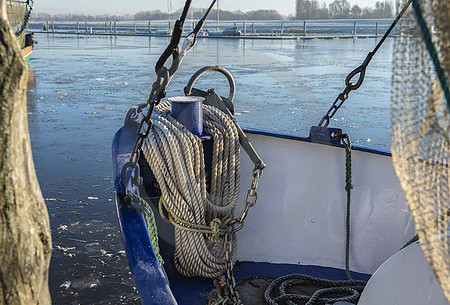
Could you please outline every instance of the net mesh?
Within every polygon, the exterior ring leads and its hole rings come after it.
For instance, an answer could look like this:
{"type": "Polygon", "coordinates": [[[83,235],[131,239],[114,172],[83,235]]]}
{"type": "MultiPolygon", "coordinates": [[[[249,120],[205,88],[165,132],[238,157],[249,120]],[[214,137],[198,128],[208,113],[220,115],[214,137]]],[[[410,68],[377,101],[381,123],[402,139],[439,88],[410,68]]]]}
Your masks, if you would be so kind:
{"type": "MultiPolygon", "coordinates": [[[[395,39],[394,50],[391,120],[391,131],[392,151],[394,166],[414,216],[421,246],[429,263],[442,287],[446,296],[450,301],[449,238],[450,221],[449,180],[449,125],[449,109],[429,54],[427,50],[413,10],[409,9],[399,25],[399,32],[402,36],[395,39]]],[[[421,7],[431,33],[431,37],[447,80],[450,75],[450,0],[420,0],[421,7]]]]}
{"type": "Polygon", "coordinates": [[[8,20],[14,31],[16,36],[20,38],[25,34],[28,23],[31,11],[33,9],[34,1],[32,0],[7,0],[6,3],[7,12],[8,20]]]}

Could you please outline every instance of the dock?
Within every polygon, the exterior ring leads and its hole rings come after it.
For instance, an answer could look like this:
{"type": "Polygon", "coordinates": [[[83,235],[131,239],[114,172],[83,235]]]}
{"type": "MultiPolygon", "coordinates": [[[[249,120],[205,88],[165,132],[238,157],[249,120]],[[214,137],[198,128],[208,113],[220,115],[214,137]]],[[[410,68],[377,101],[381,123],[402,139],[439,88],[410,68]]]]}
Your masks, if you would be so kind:
{"type": "MultiPolygon", "coordinates": [[[[355,21],[342,23],[330,24],[319,24],[316,22],[308,22],[304,21],[295,23],[281,22],[280,23],[268,22],[268,24],[252,22],[229,22],[221,25],[221,29],[232,26],[239,29],[241,35],[233,36],[217,35],[207,34],[208,30],[215,30],[212,26],[204,26],[206,30],[197,37],[200,39],[229,39],[274,40],[300,40],[323,39],[345,39],[368,38],[376,38],[381,37],[380,33],[384,32],[385,25],[379,25],[377,21],[373,24],[359,24],[355,21]]],[[[147,37],[170,37],[171,30],[174,25],[169,21],[168,23],[156,22],[119,22],[115,21],[105,22],[58,22],[60,23],[45,21],[47,22],[36,23],[36,27],[40,27],[43,30],[34,30],[34,33],[87,36],[102,36],[115,37],[124,36],[147,37]]],[[[190,30],[185,30],[185,35],[189,34],[190,30]]],[[[397,36],[402,34],[395,34],[391,36],[397,36]]]]}
{"type": "MultiPolygon", "coordinates": [[[[301,40],[324,39],[344,39],[367,38],[377,38],[381,36],[369,35],[331,35],[309,36],[277,36],[263,35],[231,36],[210,36],[198,36],[198,39],[220,39],[249,40],[247,39],[256,40],[301,40]]],[[[114,33],[88,32],[83,32],[79,33],[72,31],[34,31],[34,33],[47,34],[71,35],[82,36],[125,36],[148,37],[171,37],[171,35],[158,35],[151,33],[122,33],[118,32],[114,33]]],[[[183,35],[184,38],[187,35],[183,35]]]]}

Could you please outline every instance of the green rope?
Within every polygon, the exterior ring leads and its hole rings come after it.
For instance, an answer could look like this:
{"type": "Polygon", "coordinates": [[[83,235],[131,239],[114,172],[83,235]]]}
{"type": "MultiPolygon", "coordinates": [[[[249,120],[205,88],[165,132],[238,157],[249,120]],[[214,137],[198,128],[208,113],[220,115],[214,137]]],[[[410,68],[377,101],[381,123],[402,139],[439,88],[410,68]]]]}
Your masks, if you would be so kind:
{"type": "Polygon", "coordinates": [[[129,201],[132,207],[139,211],[143,212],[147,225],[148,231],[153,248],[156,256],[160,264],[163,265],[164,261],[160,253],[159,244],[159,240],[157,231],[157,227],[153,212],[148,202],[134,193],[129,192],[125,197],[125,200],[129,201]],[[133,199],[138,202],[138,203],[133,202],[133,199]]]}
{"type": "Polygon", "coordinates": [[[420,27],[425,44],[431,58],[440,82],[441,87],[444,92],[447,102],[447,106],[450,111],[450,92],[448,83],[443,69],[440,63],[437,51],[432,41],[431,34],[428,27],[420,5],[419,0],[412,0],[412,5],[415,13],[416,19],[420,27]]]}
{"type": "Polygon", "coordinates": [[[349,268],[349,263],[350,241],[350,216],[351,194],[351,189],[353,189],[351,174],[351,151],[352,145],[349,134],[345,134],[342,141],[345,149],[346,155],[346,169],[345,190],[347,195],[346,218],[346,245],[345,262],[346,274],[348,279],[350,280],[352,279],[349,268]]]}
{"type": "Polygon", "coordinates": [[[352,143],[348,134],[341,135],[346,154],[346,168],[345,189],[347,197],[346,218],[346,239],[345,262],[346,275],[348,280],[342,281],[334,281],[322,279],[315,277],[298,274],[294,274],[278,278],[272,282],[266,290],[264,295],[265,299],[268,304],[281,304],[281,302],[290,305],[295,305],[299,301],[306,305],[336,303],[334,302],[343,301],[353,303],[358,301],[360,294],[366,285],[366,281],[357,281],[352,279],[349,267],[350,245],[350,222],[351,192],[352,186],[351,155],[352,143]],[[324,287],[315,291],[313,295],[309,296],[291,293],[286,290],[293,286],[300,286],[309,284],[318,284],[324,287]],[[333,293],[345,294],[344,296],[332,298],[328,296],[333,293]],[[277,296],[273,296],[277,286],[278,292],[277,296]]]}
{"type": "Polygon", "coordinates": [[[233,219],[233,214],[228,214],[221,218],[222,219],[216,218],[212,219],[209,225],[203,225],[189,222],[177,216],[168,206],[161,196],[160,198],[159,203],[159,211],[162,218],[167,222],[172,223],[175,227],[191,232],[199,233],[204,234],[209,234],[215,240],[224,235],[228,230],[228,225],[233,219]],[[169,216],[168,219],[164,214],[163,207],[165,208],[169,216]]]}

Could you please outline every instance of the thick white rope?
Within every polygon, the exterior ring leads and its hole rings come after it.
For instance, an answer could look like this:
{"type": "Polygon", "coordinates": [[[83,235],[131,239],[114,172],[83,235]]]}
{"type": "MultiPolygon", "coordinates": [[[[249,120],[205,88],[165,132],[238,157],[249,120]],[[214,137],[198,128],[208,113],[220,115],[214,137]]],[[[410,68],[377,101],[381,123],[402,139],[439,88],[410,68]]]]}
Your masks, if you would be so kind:
{"type": "MultiPolygon", "coordinates": [[[[214,138],[213,152],[211,186],[210,194],[206,189],[203,146],[200,139],[187,130],[184,126],[173,118],[170,113],[171,106],[169,102],[163,102],[157,108],[152,115],[153,126],[148,137],[143,143],[142,150],[159,184],[165,206],[180,219],[189,223],[208,226],[229,214],[233,214],[238,199],[240,187],[240,179],[239,142],[238,133],[230,117],[215,107],[203,105],[204,121],[204,131],[214,138]]],[[[175,244],[174,263],[178,271],[185,276],[200,276],[210,278],[215,278],[221,275],[226,268],[223,236],[216,238],[208,234],[200,233],[175,226],[175,244]]],[[[232,258],[236,255],[236,239],[232,235],[232,258]]]]}

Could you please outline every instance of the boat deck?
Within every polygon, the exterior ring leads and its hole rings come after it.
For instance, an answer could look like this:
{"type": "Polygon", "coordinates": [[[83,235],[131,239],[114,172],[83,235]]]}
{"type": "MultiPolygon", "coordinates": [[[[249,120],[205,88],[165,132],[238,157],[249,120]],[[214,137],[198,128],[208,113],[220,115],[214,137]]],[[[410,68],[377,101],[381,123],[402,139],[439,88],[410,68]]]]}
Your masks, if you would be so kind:
{"type": "MultiPolygon", "coordinates": [[[[236,281],[238,282],[237,289],[244,304],[267,304],[264,300],[264,292],[273,279],[290,274],[304,274],[330,280],[347,280],[345,270],[335,268],[309,265],[278,264],[255,262],[236,262],[234,270],[236,281]]],[[[213,291],[214,287],[210,279],[202,278],[187,278],[177,274],[170,279],[171,289],[179,305],[188,304],[205,304],[208,297],[213,291]]],[[[361,273],[351,272],[353,279],[367,281],[371,275],[361,273]]],[[[302,293],[311,293],[315,287],[307,287],[302,293]]]]}

